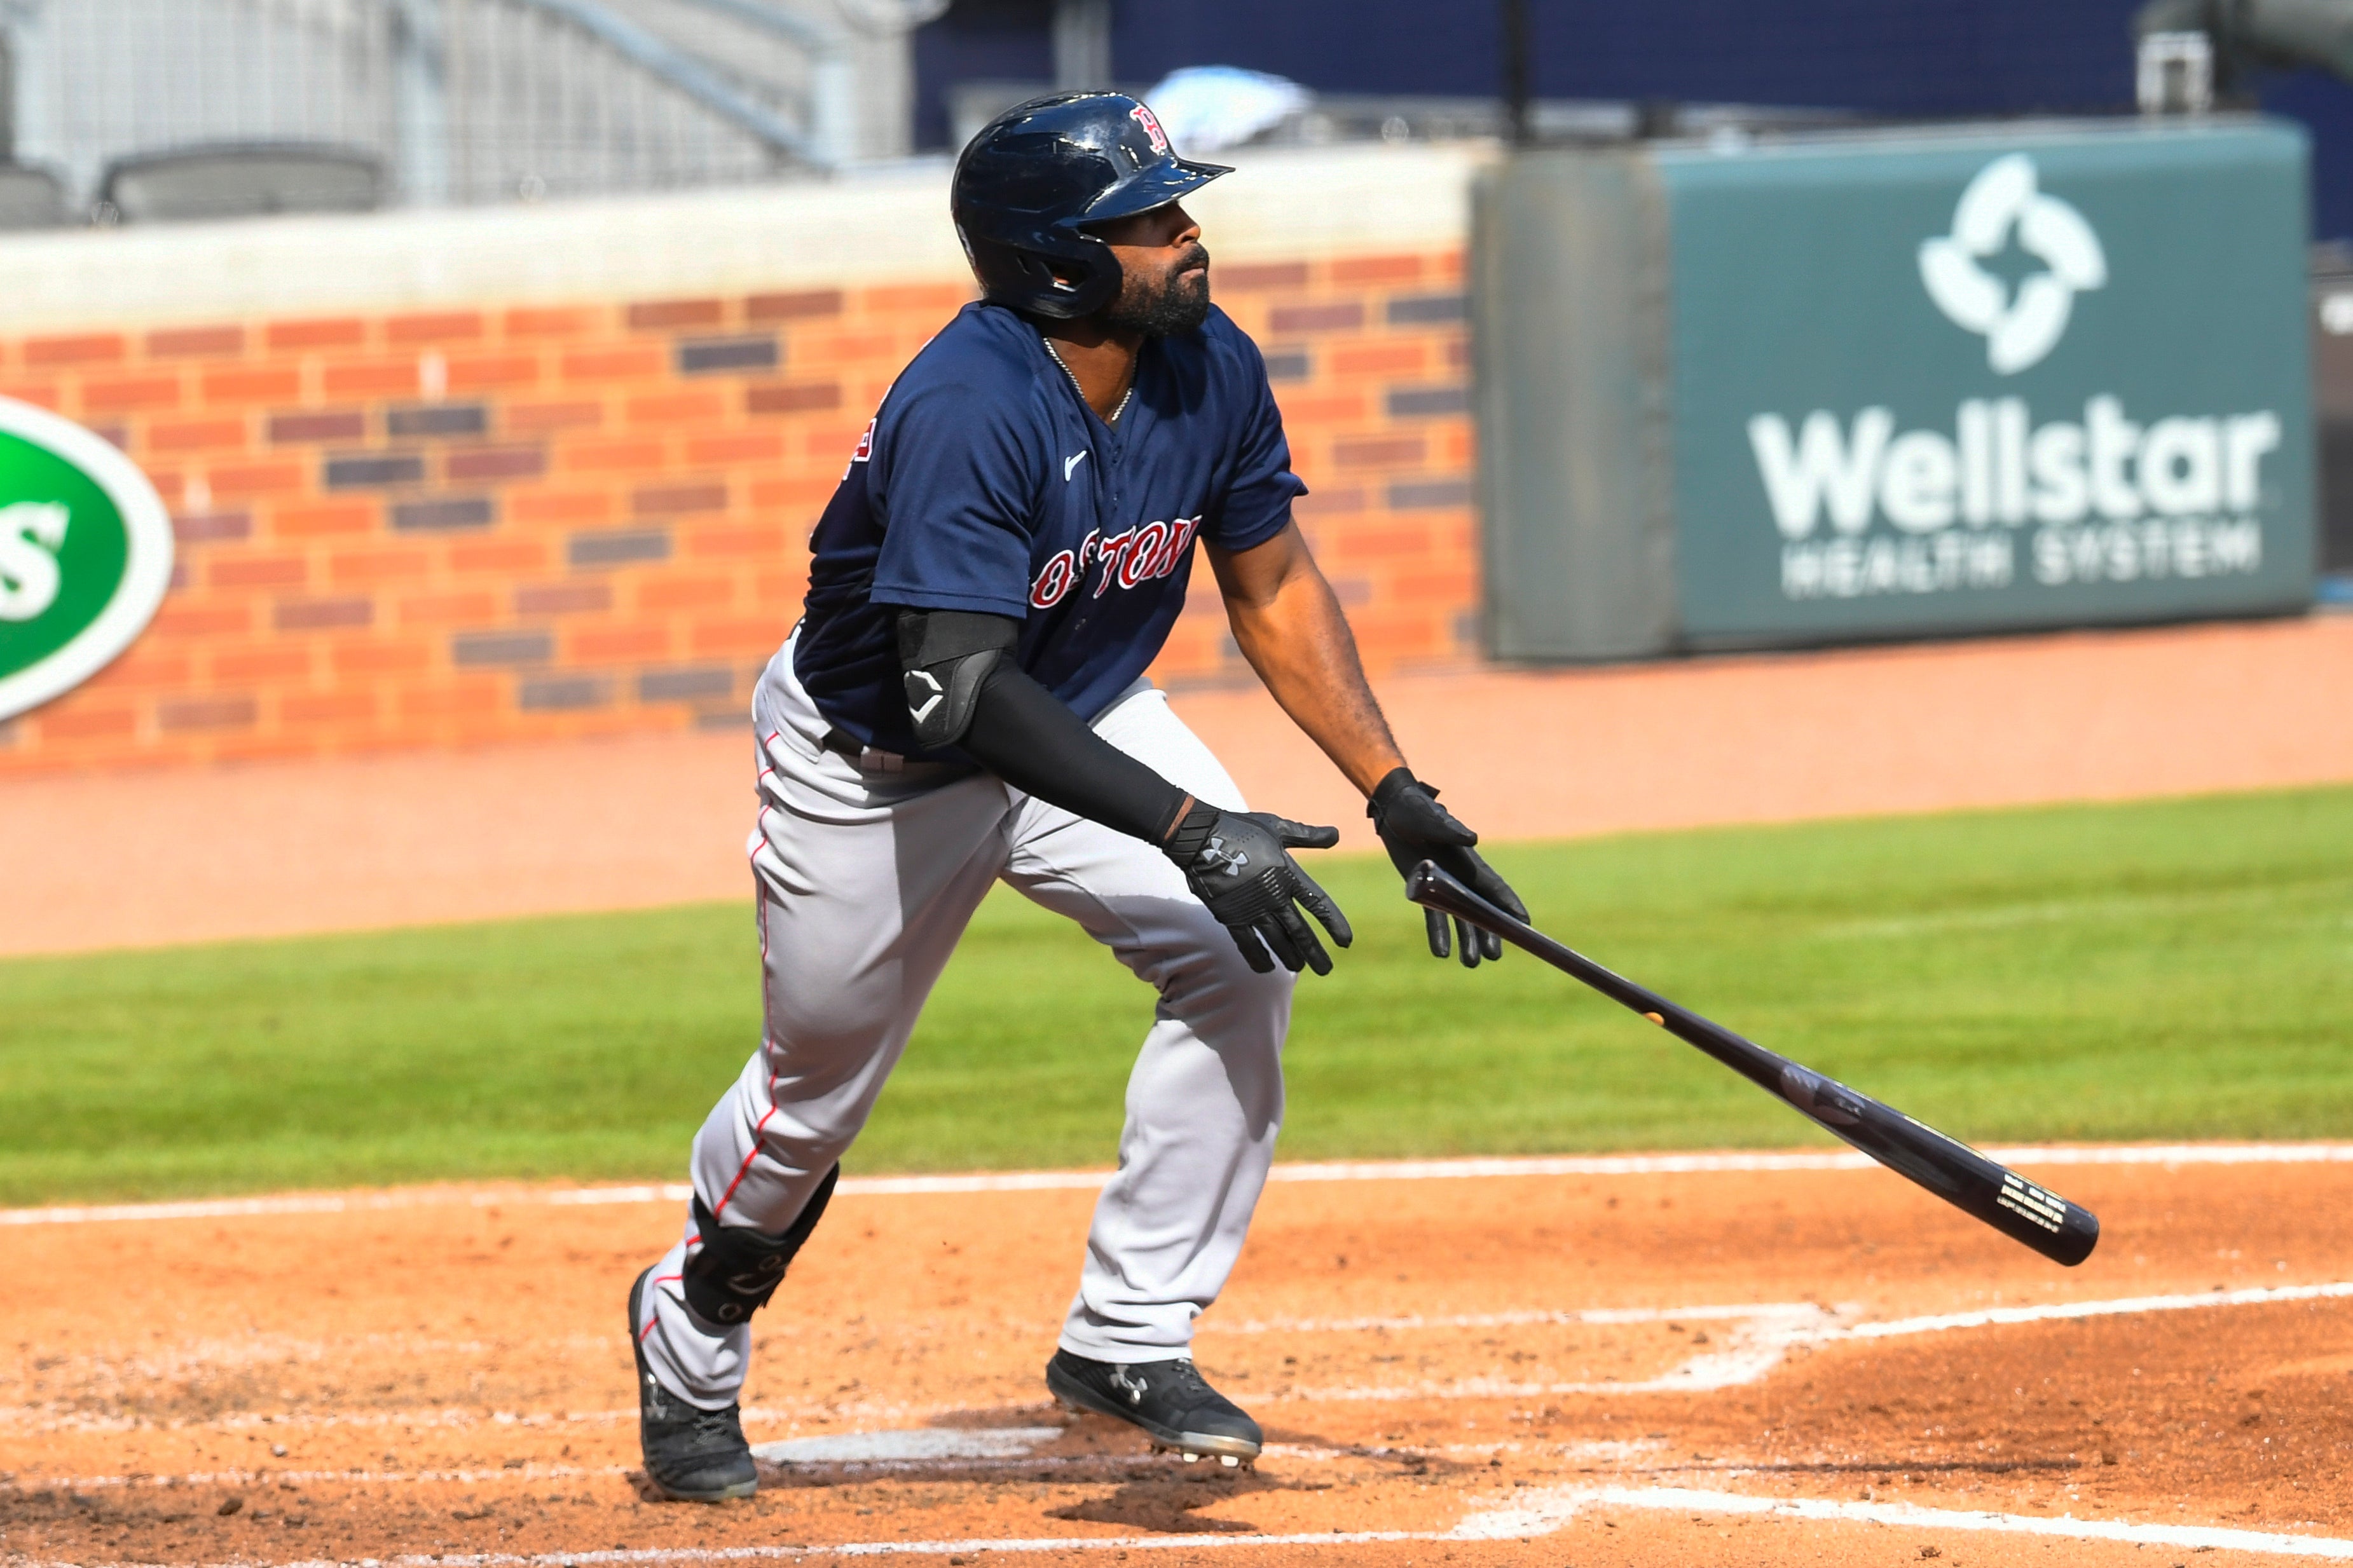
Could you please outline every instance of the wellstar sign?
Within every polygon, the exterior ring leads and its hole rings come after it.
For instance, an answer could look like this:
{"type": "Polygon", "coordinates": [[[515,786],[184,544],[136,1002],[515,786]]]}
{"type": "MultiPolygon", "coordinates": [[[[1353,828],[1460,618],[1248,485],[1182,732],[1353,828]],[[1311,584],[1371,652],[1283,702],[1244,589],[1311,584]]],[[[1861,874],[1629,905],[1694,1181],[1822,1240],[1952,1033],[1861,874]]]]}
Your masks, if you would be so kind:
{"type": "MultiPolygon", "coordinates": [[[[2138,412],[2111,391],[2042,419],[2024,395],[1971,396],[1959,401],[1949,427],[1902,429],[1892,408],[1875,404],[1845,415],[1816,408],[1794,422],[1781,412],[1759,412],[1746,422],[1749,449],[1779,546],[1782,597],[1801,600],[2253,574],[2263,568],[2266,461],[2280,451],[2284,426],[2277,408],[2138,412]]],[[[1949,233],[1924,240],[1917,254],[1924,297],[1955,325],[1985,337],[1989,369],[2006,378],[2043,362],[2059,345],[2081,298],[2110,282],[2108,253],[2076,207],[2044,191],[2031,156],[2012,153],[1988,163],[1963,190],[1949,233]],[[2028,268],[2012,281],[1986,264],[2013,251],[2028,268]]]]}
{"type": "Polygon", "coordinates": [[[1895,416],[1884,406],[1862,409],[1844,428],[1828,411],[1812,412],[1795,433],[1779,415],[1759,415],[1748,424],[1749,439],[1782,546],[1782,593],[1790,599],[2008,586],[2021,574],[2019,534],[2027,530],[2023,573],[2042,585],[2257,572],[2262,564],[2262,463],[2281,444],[2282,420],[2271,410],[2225,416],[2169,416],[2145,426],[2128,417],[2121,398],[2101,395],[2087,400],[2080,419],[2034,424],[2025,399],[1968,400],[1959,405],[1955,431],[1896,431],[1895,416]]]}

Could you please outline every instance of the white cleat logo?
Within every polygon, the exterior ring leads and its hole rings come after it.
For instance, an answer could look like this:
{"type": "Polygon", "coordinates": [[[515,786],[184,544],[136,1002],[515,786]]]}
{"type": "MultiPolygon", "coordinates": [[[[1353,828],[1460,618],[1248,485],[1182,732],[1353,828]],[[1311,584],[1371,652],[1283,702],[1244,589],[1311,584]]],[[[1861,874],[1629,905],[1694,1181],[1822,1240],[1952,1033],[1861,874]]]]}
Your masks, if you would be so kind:
{"type": "Polygon", "coordinates": [[[1126,1395],[1131,1405],[1140,1405],[1148,1387],[1145,1380],[1129,1373],[1125,1367],[1115,1367],[1108,1379],[1113,1386],[1126,1395]]]}

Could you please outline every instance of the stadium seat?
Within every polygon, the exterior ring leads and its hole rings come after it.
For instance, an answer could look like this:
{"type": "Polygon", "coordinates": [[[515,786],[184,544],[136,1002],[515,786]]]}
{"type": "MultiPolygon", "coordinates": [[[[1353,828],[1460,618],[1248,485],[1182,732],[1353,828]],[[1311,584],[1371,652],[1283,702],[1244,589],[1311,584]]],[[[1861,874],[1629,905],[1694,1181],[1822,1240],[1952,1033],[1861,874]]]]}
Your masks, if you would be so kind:
{"type": "Polygon", "coordinates": [[[131,223],[223,218],[285,214],[369,211],[382,205],[386,183],[382,164],[371,154],[353,150],[307,145],[266,143],[192,148],[122,158],[109,165],[100,185],[101,210],[117,221],[131,223]]]}
{"type": "Polygon", "coordinates": [[[14,163],[0,163],[0,231],[58,226],[70,221],[62,188],[56,177],[44,170],[14,163]]]}

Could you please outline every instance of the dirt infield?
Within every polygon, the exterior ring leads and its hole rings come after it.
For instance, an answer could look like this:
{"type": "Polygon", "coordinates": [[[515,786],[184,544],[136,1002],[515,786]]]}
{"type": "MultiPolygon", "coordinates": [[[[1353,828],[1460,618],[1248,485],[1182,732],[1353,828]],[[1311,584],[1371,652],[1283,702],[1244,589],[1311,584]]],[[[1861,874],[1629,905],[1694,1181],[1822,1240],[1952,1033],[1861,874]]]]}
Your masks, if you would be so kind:
{"type": "MultiPolygon", "coordinates": [[[[2353,616],[2323,614],[2289,620],[2039,636],[1542,671],[1462,669],[1388,677],[1378,689],[1409,757],[1491,840],[1567,837],[1635,829],[2250,789],[2353,780],[2353,727],[2343,722],[2344,693],[2353,688],[2353,616]]],[[[744,898],[751,763],[746,732],[705,733],[0,783],[0,854],[11,896],[0,900],[0,955],[744,898]],[[133,846],[138,877],[112,874],[133,846]]],[[[1340,826],[1347,847],[1373,849],[1360,799],[1255,685],[1179,692],[1175,702],[1258,805],[1340,826]]]]}
{"type": "Polygon", "coordinates": [[[659,1191],[442,1191],[0,1215],[12,1364],[0,1402],[0,1559],[14,1563],[647,1562],[908,1555],[949,1563],[1214,1561],[1367,1564],[1947,1563],[2187,1563],[2192,1552],[2353,1558],[2353,1148],[2024,1153],[2021,1163],[2103,1215],[2103,1247],[2079,1270],[2058,1270],[1881,1173],[1821,1155],[1589,1159],[1280,1170],[1235,1280],[1198,1342],[1203,1366],[1266,1423],[1272,1446],[1253,1472],[1183,1466],[1096,1417],[1065,1425],[1039,1384],[1092,1198],[1086,1177],[850,1183],[761,1327],[746,1428],[774,1453],[758,1499],[717,1508],[647,1502],[638,1493],[623,1289],[680,1223],[678,1199],[659,1191]]]}

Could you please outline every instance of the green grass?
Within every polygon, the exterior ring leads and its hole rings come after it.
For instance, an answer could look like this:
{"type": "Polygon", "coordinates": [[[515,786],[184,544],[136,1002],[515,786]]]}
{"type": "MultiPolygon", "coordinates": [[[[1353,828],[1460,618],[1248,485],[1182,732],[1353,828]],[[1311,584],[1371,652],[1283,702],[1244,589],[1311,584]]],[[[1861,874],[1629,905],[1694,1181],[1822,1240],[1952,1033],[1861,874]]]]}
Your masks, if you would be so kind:
{"type": "MultiPolygon", "coordinates": [[[[2353,789],[2330,789],[2152,803],[1730,829],[1504,847],[1494,854],[1548,931],[1677,999],[1967,1139],[2343,1136],[2353,1132],[2353,789]]],[[[691,1133],[757,1037],[756,962],[748,910],[734,905],[0,963],[0,1203],[459,1178],[676,1176],[691,1133]]],[[[1317,866],[1363,934],[1332,979],[1303,982],[1290,1052],[1289,1158],[1819,1142],[1801,1119],[1691,1050],[1520,953],[1474,974],[1429,959],[1387,863],[1358,858],[1317,866]]],[[[983,908],[851,1163],[859,1171],[1103,1164],[1113,1153],[1125,1068],[1150,1015],[1150,994],[1073,928],[1002,894],[983,908]]]]}

